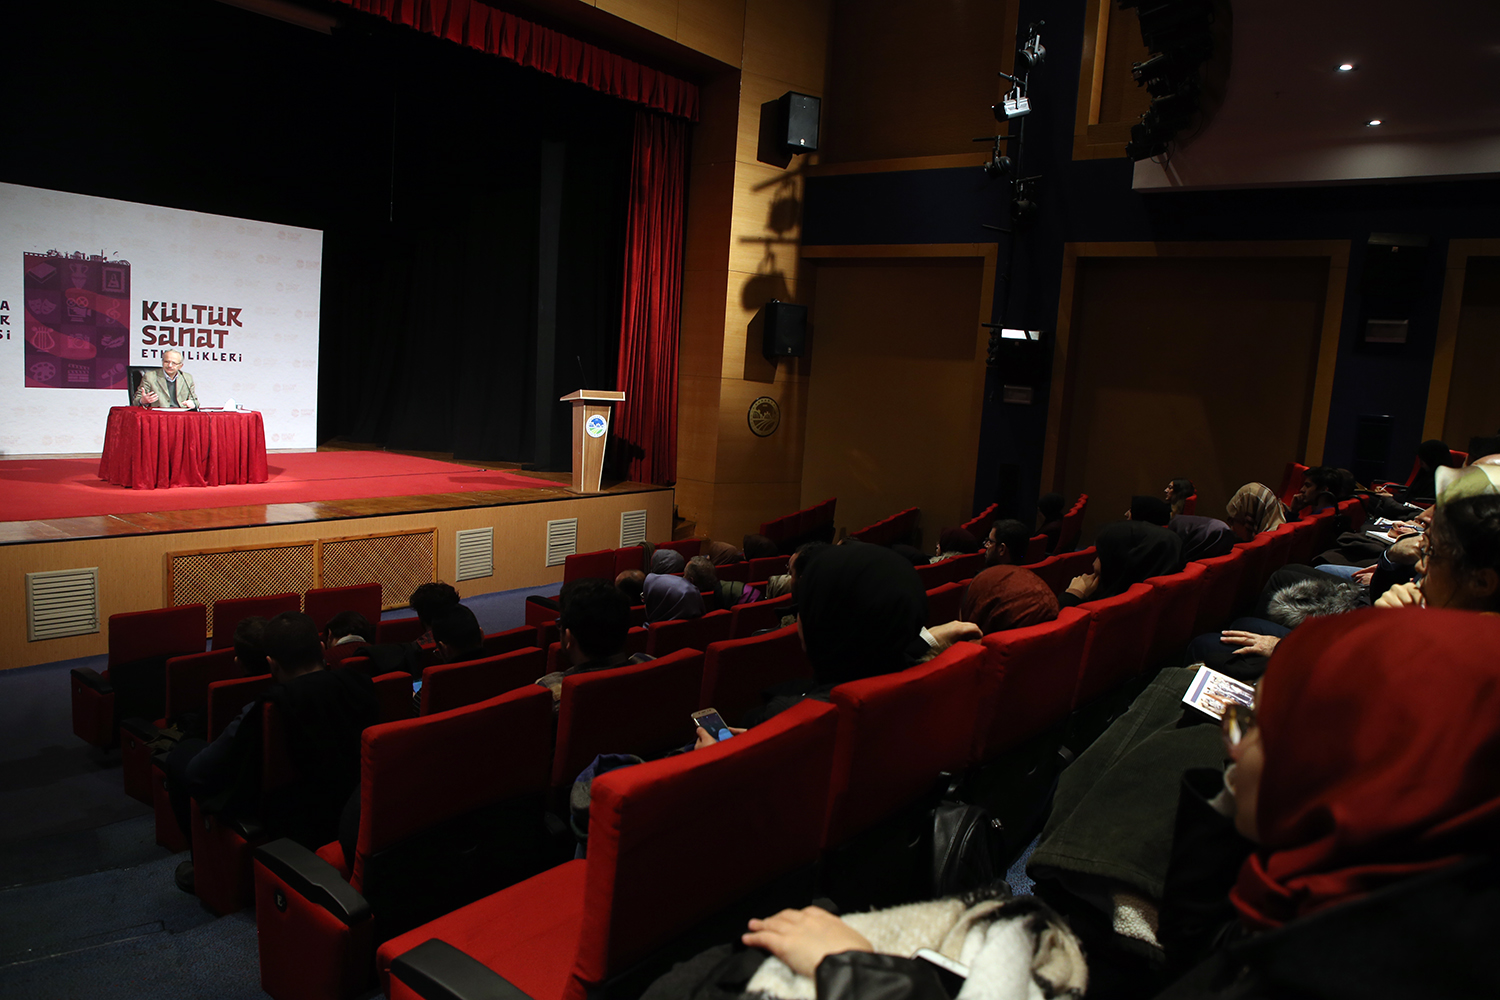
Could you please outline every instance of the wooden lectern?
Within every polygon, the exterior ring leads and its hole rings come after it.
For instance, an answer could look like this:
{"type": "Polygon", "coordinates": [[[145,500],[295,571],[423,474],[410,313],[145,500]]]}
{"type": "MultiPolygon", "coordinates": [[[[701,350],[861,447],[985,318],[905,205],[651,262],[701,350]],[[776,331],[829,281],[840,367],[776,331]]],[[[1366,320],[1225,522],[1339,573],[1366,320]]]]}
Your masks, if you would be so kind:
{"type": "Polygon", "coordinates": [[[625,393],[620,391],[590,390],[580,390],[562,397],[560,401],[573,403],[572,489],[580,493],[599,493],[611,404],[625,401],[625,393]]]}

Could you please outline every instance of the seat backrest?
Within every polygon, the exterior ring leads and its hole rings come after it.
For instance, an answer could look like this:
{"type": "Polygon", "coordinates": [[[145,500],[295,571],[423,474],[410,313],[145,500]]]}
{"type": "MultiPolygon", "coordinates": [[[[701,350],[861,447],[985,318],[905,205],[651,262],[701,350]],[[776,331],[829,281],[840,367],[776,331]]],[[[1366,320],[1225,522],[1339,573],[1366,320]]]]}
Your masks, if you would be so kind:
{"type": "Polygon", "coordinates": [[[959,578],[950,564],[952,559],[939,562],[915,566],[914,568],[925,590],[931,590],[946,583],[953,582],[959,578]]]}
{"type": "Polygon", "coordinates": [[[1328,514],[1337,514],[1335,509],[1330,509],[1290,524],[1291,538],[1282,564],[1309,564],[1315,552],[1322,550],[1314,548],[1322,533],[1322,527],[1328,514]]]}
{"type": "Polygon", "coordinates": [[[995,503],[986,508],[979,514],[959,526],[978,538],[983,539],[988,533],[994,522],[998,518],[999,504],[995,503]]]}
{"type": "Polygon", "coordinates": [[[114,690],[113,708],[115,722],[136,716],[151,720],[161,717],[165,709],[165,664],[168,659],[205,651],[205,604],[195,604],[149,611],[110,615],[108,622],[108,670],[110,683],[114,690]]]}
{"type": "Polygon", "coordinates": [[[656,549],[668,549],[681,553],[686,561],[702,554],[703,538],[690,538],[656,543],[656,549]]]}
{"type": "Polygon", "coordinates": [[[352,586],[313,589],[306,592],[303,607],[304,612],[314,620],[320,630],[324,629],[331,618],[344,611],[356,611],[372,622],[379,622],[382,610],[382,587],[378,582],[352,586]]]}
{"type": "Polygon", "coordinates": [[[851,531],[849,536],[871,544],[890,545],[905,542],[915,529],[920,513],[920,508],[909,508],[857,531],[851,531]]]}
{"type": "Polygon", "coordinates": [[[1161,609],[1160,594],[1146,583],[1137,583],[1121,594],[1082,605],[1090,614],[1089,631],[1074,699],[1075,710],[1116,688],[1144,670],[1161,609]]]}
{"type": "Polygon", "coordinates": [[[733,639],[710,644],[705,653],[703,677],[698,708],[716,708],[721,716],[732,725],[738,725],[745,712],[759,707],[763,702],[762,693],[775,685],[800,677],[810,676],[812,672],[795,625],[754,637],[733,639]]]}
{"type": "Polygon", "coordinates": [[[646,569],[645,558],[645,549],[640,546],[629,546],[614,550],[614,563],[612,580],[622,572],[646,569]]]}
{"type": "Polygon", "coordinates": [[[772,557],[764,557],[748,560],[748,572],[750,581],[759,581],[768,580],[770,576],[783,574],[787,573],[788,555],[779,555],[772,557]]]}
{"type": "Polygon", "coordinates": [[[1077,679],[1087,637],[1090,615],[1084,608],[1072,607],[1062,609],[1055,621],[989,634],[982,642],[986,659],[979,703],[973,755],[977,762],[986,762],[1065,721],[1072,710],[1077,679]]]}
{"type": "Polygon", "coordinates": [[[404,671],[394,671],[374,677],[373,682],[377,701],[380,722],[389,722],[408,719],[413,717],[412,702],[412,676],[404,671]]]}
{"type": "Polygon", "coordinates": [[[206,708],[209,683],[245,676],[243,670],[236,664],[234,649],[228,648],[169,658],[165,665],[166,683],[164,716],[170,723],[182,719],[185,715],[192,714],[202,717],[206,708]]]}
{"type": "Polygon", "coordinates": [[[503,653],[535,646],[537,639],[536,627],[523,625],[512,629],[485,635],[482,642],[483,653],[487,657],[495,656],[503,653]]]}
{"type": "Polygon", "coordinates": [[[1069,585],[1074,577],[1091,571],[1096,555],[1095,547],[1091,546],[1077,551],[1061,551],[1027,568],[1043,580],[1055,594],[1062,594],[1069,585]]]}
{"type": "Polygon", "coordinates": [[[417,641],[426,633],[427,627],[418,617],[412,617],[382,620],[376,625],[376,640],[377,644],[396,643],[408,643],[417,641]]]}
{"type": "Polygon", "coordinates": [[[1196,561],[1203,569],[1198,607],[1191,632],[1192,637],[1223,629],[1231,620],[1246,562],[1243,547],[1236,546],[1228,554],[1196,561]]]}
{"type": "Polygon", "coordinates": [[[1350,526],[1350,530],[1357,531],[1361,529],[1366,518],[1364,505],[1361,499],[1357,497],[1353,497],[1338,504],[1338,511],[1346,517],[1350,526]]]}
{"type": "Polygon", "coordinates": [[[703,650],[711,643],[729,639],[732,622],[732,610],[722,609],[691,619],[665,621],[652,624],[648,631],[647,652],[659,657],[679,649],[689,648],[703,650]]]}
{"type": "Polygon", "coordinates": [[[553,790],[569,788],[579,773],[600,753],[620,753],[650,756],[694,741],[691,713],[695,711],[702,683],[703,653],[692,649],[682,649],[647,663],[574,675],[563,679],[559,707],[556,745],[551,776],[553,790]]]}
{"type": "Polygon", "coordinates": [[[1461,468],[1468,465],[1470,456],[1468,452],[1459,451],[1450,449],[1450,458],[1456,467],[1461,468]]]}
{"type": "Polygon", "coordinates": [[[839,685],[832,691],[832,701],[839,711],[839,732],[831,784],[826,845],[832,848],[898,811],[930,790],[941,772],[957,772],[969,765],[980,700],[984,650],[978,643],[957,643],[930,662],[898,672],[839,685]]]}
{"type": "Polygon", "coordinates": [[[1086,512],[1088,498],[1087,494],[1081,494],[1073,507],[1063,516],[1059,529],[1059,536],[1054,554],[1065,554],[1071,552],[1077,544],[1081,534],[1083,519],[1086,512]]]}
{"type": "Polygon", "coordinates": [[[1193,493],[1184,500],[1182,512],[1185,515],[1194,515],[1196,510],[1197,494],[1193,493]]]}
{"type": "MultiPolygon", "coordinates": [[[[212,643],[211,648],[215,650],[232,646],[235,629],[242,620],[248,617],[260,616],[268,619],[283,612],[301,610],[301,597],[296,591],[268,596],[221,600],[214,602],[212,610],[212,643]]],[[[326,623],[319,621],[320,627],[326,623]]]]}
{"type": "Polygon", "coordinates": [[[610,772],[593,783],[582,931],[566,997],[592,996],[598,986],[687,930],[782,876],[809,867],[818,859],[838,712],[823,702],[804,702],[744,734],[713,747],[610,772]],[[712,817],[705,829],[705,808],[712,817]]]}
{"type": "Polygon", "coordinates": [[[1293,461],[1287,463],[1283,478],[1282,488],[1279,494],[1279,498],[1283,504],[1290,506],[1301,489],[1308,466],[1293,461]]]}
{"type": "Polygon", "coordinates": [[[492,876],[507,863],[492,850],[475,850],[472,839],[419,837],[500,802],[530,798],[538,821],[551,763],[552,699],[545,689],[530,686],[451,711],[369,727],[363,734],[360,814],[351,884],[375,904],[384,936],[499,888],[492,876]],[[444,872],[446,885],[408,877],[413,869],[444,872]],[[418,849],[402,850],[405,843],[418,849]]]}
{"type": "Polygon", "coordinates": [[[210,682],[207,689],[205,719],[208,741],[212,742],[247,704],[254,701],[273,684],[270,673],[257,676],[238,678],[210,682]]]}
{"type": "Polygon", "coordinates": [[[958,619],[960,614],[964,595],[967,590],[967,584],[955,581],[927,591],[927,619],[925,623],[929,628],[938,625],[958,619]]]}
{"type": "Polygon", "coordinates": [[[1237,616],[1243,614],[1255,604],[1272,569],[1268,563],[1277,540],[1275,532],[1260,532],[1253,540],[1235,546],[1243,550],[1245,562],[1232,613],[1237,616]]]}
{"type": "Polygon", "coordinates": [[[719,581],[750,582],[750,567],[749,562],[742,561],[737,563],[730,563],[714,567],[719,581]]]}
{"type": "Polygon", "coordinates": [[[777,598],[739,605],[731,609],[731,638],[737,639],[747,637],[758,631],[777,628],[782,617],[791,612],[792,594],[785,594],[777,598]]]}
{"type": "Polygon", "coordinates": [[[540,595],[528,595],[525,602],[525,625],[539,627],[548,622],[554,621],[560,614],[560,608],[542,602],[540,595]]]}
{"type": "Polygon", "coordinates": [[[1205,569],[1200,562],[1190,563],[1179,573],[1148,578],[1145,582],[1160,592],[1160,616],[1153,634],[1147,660],[1147,666],[1161,666],[1173,655],[1180,657],[1182,650],[1194,635],[1193,629],[1204,588],[1205,569]]]}
{"type": "MultiPolygon", "coordinates": [[[[638,626],[632,626],[628,631],[620,651],[630,655],[645,653],[649,637],[648,629],[638,626]]],[[[566,670],[570,665],[563,653],[560,642],[552,642],[547,648],[545,673],[566,670]]]]}
{"type": "Polygon", "coordinates": [[[423,672],[420,696],[421,715],[425,717],[481,702],[532,683],[547,673],[545,655],[540,648],[524,647],[469,662],[430,666],[423,672]]]}
{"type": "Polygon", "coordinates": [[[1310,555],[1315,556],[1332,547],[1335,542],[1338,533],[1339,519],[1342,512],[1336,507],[1331,509],[1327,509],[1315,515],[1311,520],[1315,527],[1311,543],[1310,555]]]}
{"type": "Polygon", "coordinates": [[[1031,537],[1024,559],[1024,564],[1033,564],[1039,562],[1047,556],[1048,535],[1039,534],[1031,537]]]}
{"type": "Polygon", "coordinates": [[[578,579],[595,578],[613,581],[615,575],[615,549],[607,549],[586,553],[579,553],[565,557],[563,582],[567,583],[578,579]]]}

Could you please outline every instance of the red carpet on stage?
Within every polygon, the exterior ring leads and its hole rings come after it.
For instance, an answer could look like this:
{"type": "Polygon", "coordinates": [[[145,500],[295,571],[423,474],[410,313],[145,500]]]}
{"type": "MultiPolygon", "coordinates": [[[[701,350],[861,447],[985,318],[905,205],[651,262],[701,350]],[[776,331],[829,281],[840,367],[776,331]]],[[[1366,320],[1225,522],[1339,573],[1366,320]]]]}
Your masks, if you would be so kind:
{"type": "Polygon", "coordinates": [[[45,459],[0,461],[0,521],[19,521],[159,511],[340,500],[357,498],[552,487],[558,483],[499,470],[485,469],[378,451],[338,451],[310,453],[274,453],[267,455],[270,477],[264,484],[134,490],[111,485],[98,478],[98,459],[45,459]]]}

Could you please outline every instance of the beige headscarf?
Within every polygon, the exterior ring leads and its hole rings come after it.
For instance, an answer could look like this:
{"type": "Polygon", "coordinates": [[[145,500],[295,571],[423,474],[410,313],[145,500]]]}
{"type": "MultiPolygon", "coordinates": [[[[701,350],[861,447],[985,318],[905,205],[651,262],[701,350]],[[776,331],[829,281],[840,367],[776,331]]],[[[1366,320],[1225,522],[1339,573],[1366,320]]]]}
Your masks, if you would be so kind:
{"type": "Polygon", "coordinates": [[[1243,486],[1233,495],[1226,505],[1226,512],[1231,523],[1242,515],[1249,514],[1256,525],[1256,533],[1273,530],[1285,523],[1283,509],[1279,500],[1269,488],[1259,483],[1251,483],[1243,486]]]}

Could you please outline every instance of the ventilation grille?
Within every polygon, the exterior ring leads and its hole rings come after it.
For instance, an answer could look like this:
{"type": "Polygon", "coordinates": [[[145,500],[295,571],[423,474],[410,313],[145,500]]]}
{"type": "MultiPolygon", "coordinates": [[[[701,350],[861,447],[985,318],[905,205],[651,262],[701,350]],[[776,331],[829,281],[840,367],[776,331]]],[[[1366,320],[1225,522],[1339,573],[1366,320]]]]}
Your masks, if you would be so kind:
{"type": "Polygon", "coordinates": [[[319,587],[342,587],[378,582],[382,587],[383,610],[406,607],[409,595],[420,585],[436,580],[436,529],[427,529],[323,540],[320,544],[319,587]]]}
{"type": "Polygon", "coordinates": [[[490,577],[493,573],[494,562],[493,527],[479,528],[456,531],[456,576],[458,581],[490,577]]]}
{"type": "Polygon", "coordinates": [[[94,568],[25,573],[27,606],[28,640],[34,641],[95,633],[99,632],[98,597],[98,569],[94,568]]]}
{"type": "Polygon", "coordinates": [[[170,605],[177,606],[202,603],[206,606],[206,629],[212,631],[213,606],[216,601],[294,592],[301,594],[318,585],[316,574],[316,544],[309,541],[271,546],[192,551],[168,554],[168,585],[170,605]]]}
{"type": "Polygon", "coordinates": [[[551,520],[547,522],[546,564],[548,567],[564,564],[566,557],[577,553],[577,518],[551,520]]]}
{"type": "Polygon", "coordinates": [[[620,540],[619,547],[624,548],[644,543],[647,539],[647,510],[642,510],[621,512],[620,540]]]}

